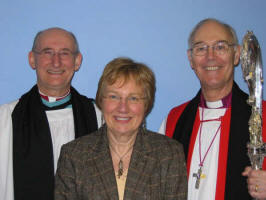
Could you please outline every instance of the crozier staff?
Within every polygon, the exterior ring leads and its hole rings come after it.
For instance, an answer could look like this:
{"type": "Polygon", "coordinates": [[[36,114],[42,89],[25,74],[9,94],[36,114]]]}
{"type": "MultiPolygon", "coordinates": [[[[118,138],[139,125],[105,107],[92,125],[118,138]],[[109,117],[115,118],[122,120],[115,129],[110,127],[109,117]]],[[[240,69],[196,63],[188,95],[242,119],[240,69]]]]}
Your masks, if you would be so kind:
{"type": "Polygon", "coordinates": [[[151,132],[144,127],[145,118],[151,110],[154,102],[155,92],[155,78],[153,72],[144,64],[138,63],[126,58],[117,58],[110,62],[105,68],[99,82],[97,91],[96,102],[103,114],[106,124],[97,131],[91,134],[64,145],[61,152],[56,177],[55,200],[101,199],[131,199],[142,200],[146,199],[159,200],[165,199],[185,200],[187,191],[187,182],[186,171],[182,146],[177,142],[171,139],[156,133],[151,132]]]}
{"type": "MultiPolygon", "coordinates": [[[[262,63],[260,47],[257,39],[253,33],[248,31],[246,35],[244,36],[242,44],[242,50],[241,54],[242,60],[242,69],[243,75],[246,80],[248,84],[249,92],[249,99],[255,100],[247,102],[252,106],[253,114],[250,118],[249,124],[250,134],[250,141],[248,146],[250,155],[250,159],[252,160],[255,159],[252,165],[253,168],[257,168],[261,167],[260,164],[260,159],[256,159],[258,155],[257,153],[263,153],[258,150],[260,148],[265,148],[265,146],[260,147],[266,140],[265,136],[266,136],[265,126],[266,125],[262,126],[263,122],[265,125],[265,117],[266,113],[265,108],[265,101],[261,99],[263,98],[262,91],[263,78],[262,71],[262,63]],[[264,109],[265,110],[261,110],[261,102],[264,109]],[[264,121],[261,122],[261,114],[264,121]],[[260,130],[263,128],[263,131],[260,130]],[[256,151],[252,150],[256,149],[256,151]],[[256,152],[256,154],[252,154],[256,152]],[[263,141],[260,140],[263,139],[263,141]]],[[[264,161],[262,164],[262,170],[255,170],[250,167],[246,167],[243,175],[248,177],[247,181],[248,185],[248,189],[251,196],[257,200],[266,200],[266,160],[264,156],[264,161]]]]}

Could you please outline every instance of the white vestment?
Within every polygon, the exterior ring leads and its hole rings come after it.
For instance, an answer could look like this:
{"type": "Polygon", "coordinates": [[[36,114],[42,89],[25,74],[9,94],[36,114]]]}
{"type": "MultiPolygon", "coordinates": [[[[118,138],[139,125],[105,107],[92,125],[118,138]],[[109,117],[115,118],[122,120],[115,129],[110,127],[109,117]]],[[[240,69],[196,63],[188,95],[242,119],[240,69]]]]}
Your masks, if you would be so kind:
{"type": "MultiPolygon", "coordinates": [[[[5,104],[0,106],[0,200],[14,200],[13,174],[13,141],[12,120],[11,115],[15,106],[18,101],[15,101],[9,104],[5,104]]],[[[54,168],[56,172],[58,158],[59,158],[61,146],[75,138],[74,128],[74,124],[72,108],[65,108],[65,109],[46,111],[47,116],[52,139],[54,159],[54,168]]],[[[102,125],[101,116],[101,111],[94,105],[96,113],[98,128],[102,125]]]]}

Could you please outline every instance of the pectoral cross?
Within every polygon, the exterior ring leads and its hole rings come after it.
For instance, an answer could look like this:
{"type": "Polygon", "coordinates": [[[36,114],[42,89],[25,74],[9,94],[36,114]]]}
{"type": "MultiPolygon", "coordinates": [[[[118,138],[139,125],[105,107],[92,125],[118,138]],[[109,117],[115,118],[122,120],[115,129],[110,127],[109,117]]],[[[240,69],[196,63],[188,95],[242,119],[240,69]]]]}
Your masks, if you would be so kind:
{"type": "Polygon", "coordinates": [[[197,173],[193,173],[193,177],[196,177],[196,181],[195,186],[196,189],[199,189],[200,181],[202,173],[202,168],[201,167],[199,168],[197,173]]]}

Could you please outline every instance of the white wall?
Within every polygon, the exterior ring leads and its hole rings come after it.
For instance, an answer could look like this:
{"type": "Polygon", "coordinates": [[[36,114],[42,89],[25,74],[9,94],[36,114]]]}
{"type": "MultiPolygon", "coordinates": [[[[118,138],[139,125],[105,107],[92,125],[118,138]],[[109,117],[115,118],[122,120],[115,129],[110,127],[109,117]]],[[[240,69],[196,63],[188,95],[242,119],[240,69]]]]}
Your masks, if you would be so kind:
{"type": "MultiPolygon", "coordinates": [[[[98,80],[105,65],[112,59],[119,56],[126,56],[147,64],[154,70],[157,80],[156,102],[154,108],[147,121],[149,129],[157,130],[162,120],[171,108],[193,97],[199,88],[198,80],[190,68],[186,55],[187,45],[187,38],[191,30],[196,23],[204,18],[213,17],[229,23],[236,29],[240,42],[247,30],[253,30],[261,45],[263,59],[266,59],[266,10],[266,1],[262,0],[154,0],[77,0],[73,1],[61,0],[48,0],[44,1],[38,0],[1,0],[0,5],[0,57],[1,61],[0,68],[0,104],[14,100],[30,89],[36,81],[36,74],[28,65],[27,55],[32,46],[33,38],[38,31],[47,28],[57,26],[67,29],[75,33],[80,44],[80,49],[84,56],[82,67],[76,74],[72,84],[82,93],[90,97],[95,97],[98,80]]],[[[240,66],[236,70],[235,79],[242,89],[247,91],[247,87],[242,78],[240,66]]]]}

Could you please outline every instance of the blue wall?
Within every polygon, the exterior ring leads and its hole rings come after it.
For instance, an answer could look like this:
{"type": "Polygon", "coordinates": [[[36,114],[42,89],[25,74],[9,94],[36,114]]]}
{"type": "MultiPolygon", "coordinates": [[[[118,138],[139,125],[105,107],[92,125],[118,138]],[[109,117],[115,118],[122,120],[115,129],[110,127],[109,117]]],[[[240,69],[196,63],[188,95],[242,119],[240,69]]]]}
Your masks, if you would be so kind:
{"type": "MultiPolygon", "coordinates": [[[[0,85],[0,104],[15,100],[32,87],[36,80],[35,72],[28,65],[27,55],[32,46],[33,38],[38,31],[50,27],[58,26],[69,30],[76,34],[80,44],[80,48],[83,55],[83,63],[81,68],[76,74],[73,80],[73,85],[82,93],[90,97],[95,97],[98,80],[105,65],[112,59],[119,56],[126,56],[147,64],[154,70],[157,80],[157,89],[155,106],[147,121],[149,129],[157,130],[161,122],[172,107],[190,99],[199,90],[199,82],[190,67],[186,56],[187,44],[187,38],[191,30],[196,23],[204,18],[211,17],[217,18],[230,24],[235,28],[240,42],[247,30],[253,30],[261,45],[263,59],[266,59],[266,1],[262,0],[154,0],[77,0],[73,1],[61,0],[15,0],[11,1],[3,0],[0,3],[0,56],[1,60],[0,85]]],[[[247,87],[243,80],[240,65],[236,70],[235,79],[242,89],[247,91],[247,87]]]]}

